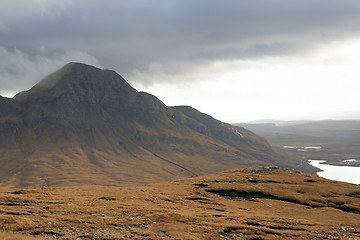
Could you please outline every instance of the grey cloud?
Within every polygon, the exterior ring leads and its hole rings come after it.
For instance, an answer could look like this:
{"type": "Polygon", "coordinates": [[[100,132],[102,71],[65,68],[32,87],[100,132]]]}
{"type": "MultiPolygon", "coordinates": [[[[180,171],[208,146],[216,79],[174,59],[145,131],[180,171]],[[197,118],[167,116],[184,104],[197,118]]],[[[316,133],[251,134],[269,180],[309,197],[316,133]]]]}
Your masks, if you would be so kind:
{"type": "Polygon", "coordinates": [[[2,6],[0,10],[0,23],[6,24],[8,34],[0,32],[1,44],[6,49],[18,49],[32,57],[37,56],[42,46],[48,49],[48,54],[60,53],[72,49],[95,56],[105,68],[115,69],[126,76],[135,71],[146,71],[152,63],[157,62],[163,66],[163,70],[173,74],[178,74],[182,71],[217,60],[257,58],[272,56],[302,54],[320,45],[336,40],[359,35],[360,27],[360,2],[356,0],[304,0],[300,1],[278,0],[226,0],[198,0],[194,1],[174,0],[112,0],[98,1],[94,0],[38,1],[27,0],[21,8],[22,3],[13,1],[2,6]]]}
{"type": "Polygon", "coordinates": [[[39,55],[35,56],[31,56],[17,49],[9,51],[2,47],[0,47],[0,95],[13,95],[18,92],[28,89],[47,75],[71,61],[76,61],[83,62],[97,66],[99,66],[98,60],[94,57],[86,53],[72,50],[71,51],[67,51],[61,54],[53,54],[50,56],[39,55]]]}
{"type": "Polygon", "coordinates": [[[0,33],[6,34],[8,30],[6,25],[1,21],[0,22],[0,33]]]}

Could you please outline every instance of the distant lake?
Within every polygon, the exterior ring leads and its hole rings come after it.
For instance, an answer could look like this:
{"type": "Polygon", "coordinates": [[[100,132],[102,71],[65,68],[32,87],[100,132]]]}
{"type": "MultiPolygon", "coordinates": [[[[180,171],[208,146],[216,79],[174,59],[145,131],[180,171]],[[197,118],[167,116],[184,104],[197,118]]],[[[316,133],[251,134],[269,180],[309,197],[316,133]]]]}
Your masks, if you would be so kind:
{"type": "Polygon", "coordinates": [[[326,162],[326,160],[325,160],[309,160],[309,163],[313,166],[318,168],[322,170],[322,171],[317,173],[318,176],[329,179],[334,180],[352,183],[355,184],[360,184],[360,167],[348,166],[337,166],[326,164],[322,164],[326,162]]]}

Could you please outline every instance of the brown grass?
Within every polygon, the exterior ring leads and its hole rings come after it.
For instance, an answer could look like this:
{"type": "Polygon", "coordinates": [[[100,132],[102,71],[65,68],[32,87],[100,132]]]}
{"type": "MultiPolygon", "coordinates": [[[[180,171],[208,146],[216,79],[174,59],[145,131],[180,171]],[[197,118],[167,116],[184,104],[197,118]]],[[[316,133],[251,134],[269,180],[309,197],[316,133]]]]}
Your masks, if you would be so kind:
{"type": "Polygon", "coordinates": [[[43,240],[47,238],[41,237],[36,237],[34,236],[21,234],[12,232],[8,232],[0,231],[0,239],[5,240],[43,240]]]}
{"type": "Polygon", "coordinates": [[[80,187],[62,187],[43,189],[31,189],[0,193],[0,227],[4,230],[57,239],[218,239],[322,239],[326,238],[337,239],[353,239],[360,238],[360,199],[358,195],[360,186],[332,181],[279,169],[253,168],[226,172],[197,178],[179,180],[174,182],[123,187],[84,186],[80,187]]]}

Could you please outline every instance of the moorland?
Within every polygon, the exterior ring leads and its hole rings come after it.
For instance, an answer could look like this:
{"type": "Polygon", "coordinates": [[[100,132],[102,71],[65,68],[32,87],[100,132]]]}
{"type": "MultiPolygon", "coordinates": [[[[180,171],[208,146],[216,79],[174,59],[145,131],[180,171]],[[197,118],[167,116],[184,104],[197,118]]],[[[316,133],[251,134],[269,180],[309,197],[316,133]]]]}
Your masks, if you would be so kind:
{"type": "Polygon", "coordinates": [[[54,239],[254,239],[360,239],[360,187],[357,185],[328,180],[314,176],[272,167],[260,167],[235,170],[200,177],[147,185],[116,187],[88,186],[76,187],[56,187],[44,189],[23,189],[0,193],[0,225],[10,235],[9,231],[19,232],[27,235],[16,235],[17,239],[30,239],[29,235],[54,239]]]}

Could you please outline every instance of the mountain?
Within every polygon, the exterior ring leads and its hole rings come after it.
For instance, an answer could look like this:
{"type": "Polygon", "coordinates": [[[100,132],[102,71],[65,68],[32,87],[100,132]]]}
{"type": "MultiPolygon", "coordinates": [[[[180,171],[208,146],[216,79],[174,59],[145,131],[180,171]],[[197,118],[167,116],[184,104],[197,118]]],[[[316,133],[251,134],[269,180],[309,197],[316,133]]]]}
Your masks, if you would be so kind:
{"type": "MultiPolygon", "coordinates": [[[[100,69],[80,63],[70,63],[45,78],[29,90],[11,99],[0,97],[0,181],[2,186],[18,187],[97,184],[102,185],[118,185],[155,182],[186,177],[192,177],[224,170],[257,165],[276,165],[291,168],[299,164],[295,159],[287,158],[274,151],[264,139],[241,127],[236,127],[219,121],[188,106],[168,107],[153,95],[138,91],[129,85],[120,75],[113,71],[100,69]]],[[[306,166],[305,170],[311,171],[306,166]]]]}

